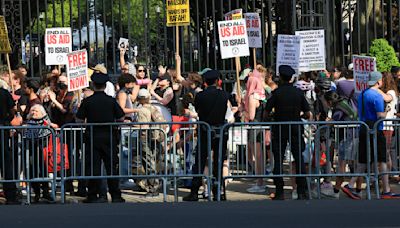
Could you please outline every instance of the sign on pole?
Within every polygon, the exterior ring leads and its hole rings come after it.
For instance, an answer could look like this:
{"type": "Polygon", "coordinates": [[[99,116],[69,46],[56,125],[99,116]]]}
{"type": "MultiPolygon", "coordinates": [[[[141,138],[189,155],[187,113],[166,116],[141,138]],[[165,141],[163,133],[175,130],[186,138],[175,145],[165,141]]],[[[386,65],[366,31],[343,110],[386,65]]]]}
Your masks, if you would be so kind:
{"type": "Polygon", "coordinates": [[[166,2],[167,18],[167,26],[171,27],[172,26],[182,26],[189,25],[190,23],[190,13],[189,0],[167,0],[166,2]]]}
{"type": "Polygon", "coordinates": [[[262,38],[261,23],[260,18],[258,13],[245,13],[244,16],[246,20],[246,24],[248,37],[249,41],[249,47],[252,48],[262,48],[262,38]]]}
{"type": "Polygon", "coordinates": [[[377,70],[376,63],[376,59],[375,57],[365,56],[361,56],[353,55],[353,70],[355,86],[355,92],[361,92],[367,88],[368,88],[368,84],[369,76],[370,72],[372,72],[377,70]]]}
{"type": "Polygon", "coordinates": [[[82,49],[84,50],[80,50],[67,54],[67,65],[68,87],[68,91],[75,91],[89,86],[88,73],[87,53],[86,49],[82,49]]]}
{"type": "Polygon", "coordinates": [[[8,36],[8,32],[6,22],[4,16],[0,16],[0,53],[11,53],[12,51],[9,40],[8,36]]]}
{"type": "Polygon", "coordinates": [[[248,39],[246,28],[246,23],[245,19],[238,19],[240,20],[220,21],[218,23],[218,27],[220,44],[221,56],[222,59],[245,56],[249,56],[250,54],[249,48],[248,39]]]}
{"type": "Polygon", "coordinates": [[[242,19],[243,17],[242,9],[236,9],[234,10],[233,10],[229,12],[224,15],[225,20],[235,20],[242,19]]]}
{"type": "Polygon", "coordinates": [[[299,72],[306,72],[313,71],[322,70],[326,69],[325,44],[325,39],[324,30],[309,30],[307,31],[296,31],[295,34],[301,37],[300,49],[299,72]]]}
{"type": "Polygon", "coordinates": [[[45,34],[45,59],[46,65],[66,65],[68,61],[66,55],[72,51],[72,41],[71,28],[67,27],[63,28],[47,28],[45,34]]]}
{"type": "Polygon", "coordinates": [[[278,37],[276,65],[276,71],[278,76],[279,72],[279,66],[282,65],[288,65],[292,67],[296,72],[296,74],[298,74],[300,53],[300,46],[301,40],[300,36],[292,35],[287,35],[279,34],[278,37]]]}

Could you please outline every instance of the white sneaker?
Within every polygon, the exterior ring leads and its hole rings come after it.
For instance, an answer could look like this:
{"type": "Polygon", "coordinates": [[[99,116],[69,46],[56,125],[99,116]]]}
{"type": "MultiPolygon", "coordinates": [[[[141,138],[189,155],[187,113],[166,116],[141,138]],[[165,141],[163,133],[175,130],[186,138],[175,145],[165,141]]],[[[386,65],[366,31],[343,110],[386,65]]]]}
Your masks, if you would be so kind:
{"type": "Polygon", "coordinates": [[[321,195],[332,198],[338,198],[338,195],[340,194],[335,194],[334,191],[332,184],[330,183],[323,182],[320,187],[322,188],[320,188],[321,192],[321,195]]]}
{"type": "Polygon", "coordinates": [[[264,193],[266,190],[264,186],[255,185],[251,187],[246,190],[247,192],[252,193],[264,193]]]}
{"type": "Polygon", "coordinates": [[[298,199],[298,197],[297,190],[293,190],[292,193],[292,199],[294,200],[298,199]]]}

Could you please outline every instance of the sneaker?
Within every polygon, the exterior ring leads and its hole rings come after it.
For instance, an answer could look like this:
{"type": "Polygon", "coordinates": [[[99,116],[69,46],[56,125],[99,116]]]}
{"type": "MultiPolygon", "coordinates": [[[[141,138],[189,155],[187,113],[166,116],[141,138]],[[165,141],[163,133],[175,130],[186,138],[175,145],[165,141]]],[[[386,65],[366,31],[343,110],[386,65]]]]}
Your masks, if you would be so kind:
{"type": "Polygon", "coordinates": [[[266,191],[264,186],[254,185],[256,186],[253,186],[247,189],[246,191],[250,193],[264,193],[266,191]]]}
{"type": "Polygon", "coordinates": [[[400,199],[400,194],[397,194],[392,192],[388,192],[386,193],[382,193],[381,196],[382,199],[400,199]]]}
{"type": "Polygon", "coordinates": [[[355,189],[351,188],[348,184],[346,185],[345,186],[341,188],[344,193],[351,198],[355,200],[359,200],[362,198],[359,196],[360,195],[356,193],[355,189]]]}
{"type": "Polygon", "coordinates": [[[298,195],[297,190],[293,190],[292,193],[292,199],[294,200],[298,199],[298,195]]]}
{"type": "Polygon", "coordinates": [[[321,195],[326,196],[324,197],[334,198],[338,198],[338,194],[335,194],[334,191],[332,184],[330,183],[323,182],[320,187],[320,191],[321,195]]]}

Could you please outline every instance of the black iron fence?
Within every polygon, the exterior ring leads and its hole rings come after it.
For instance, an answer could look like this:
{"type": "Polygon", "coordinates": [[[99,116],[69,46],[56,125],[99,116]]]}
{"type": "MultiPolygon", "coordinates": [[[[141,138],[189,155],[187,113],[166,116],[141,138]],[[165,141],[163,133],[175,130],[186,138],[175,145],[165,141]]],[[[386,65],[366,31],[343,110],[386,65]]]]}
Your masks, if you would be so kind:
{"type": "MultiPolygon", "coordinates": [[[[276,39],[278,33],[292,33],[296,30],[325,29],[326,35],[326,53],[328,66],[344,66],[349,63],[352,54],[368,54],[371,41],[376,38],[386,38],[398,52],[400,46],[399,32],[400,0],[365,0],[361,1],[349,0],[217,0],[190,0],[191,25],[180,28],[180,48],[183,61],[182,72],[197,71],[205,67],[217,68],[226,72],[224,80],[227,84],[233,80],[233,75],[234,61],[220,59],[217,25],[217,21],[223,20],[224,14],[233,9],[242,8],[244,12],[258,12],[262,20],[263,47],[256,51],[257,59],[269,66],[275,65],[276,39]]],[[[73,49],[87,48],[91,63],[104,63],[112,74],[119,74],[119,52],[117,44],[120,37],[129,38],[131,46],[126,57],[131,61],[136,55],[139,63],[145,64],[152,69],[156,69],[159,64],[174,66],[175,35],[174,30],[165,26],[165,0],[0,0],[0,13],[6,17],[13,52],[11,58],[13,65],[23,62],[29,66],[31,76],[40,76],[50,68],[44,64],[44,30],[48,27],[71,27],[73,32],[73,49]]],[[[243,65],[252,61],[252,56],[241,60],[243,65]]]]}

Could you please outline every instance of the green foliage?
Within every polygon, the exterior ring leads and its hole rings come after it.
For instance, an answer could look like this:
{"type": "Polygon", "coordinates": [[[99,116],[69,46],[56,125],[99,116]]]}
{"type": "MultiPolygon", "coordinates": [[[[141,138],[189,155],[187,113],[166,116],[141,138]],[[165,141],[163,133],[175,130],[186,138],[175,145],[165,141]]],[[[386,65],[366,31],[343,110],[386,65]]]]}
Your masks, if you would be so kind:
{"type": "Polygon", "coordinates": [[[375,39],[372,43],[370,49],[370,56],[372,56],[376,58],[377,64],[377,70],[381,72],[390,72],[392,66],[400,66],[400,64],[395,52],[394,48],[389,44],[387,40],[382,38],[383,39],[375,39]]]}

